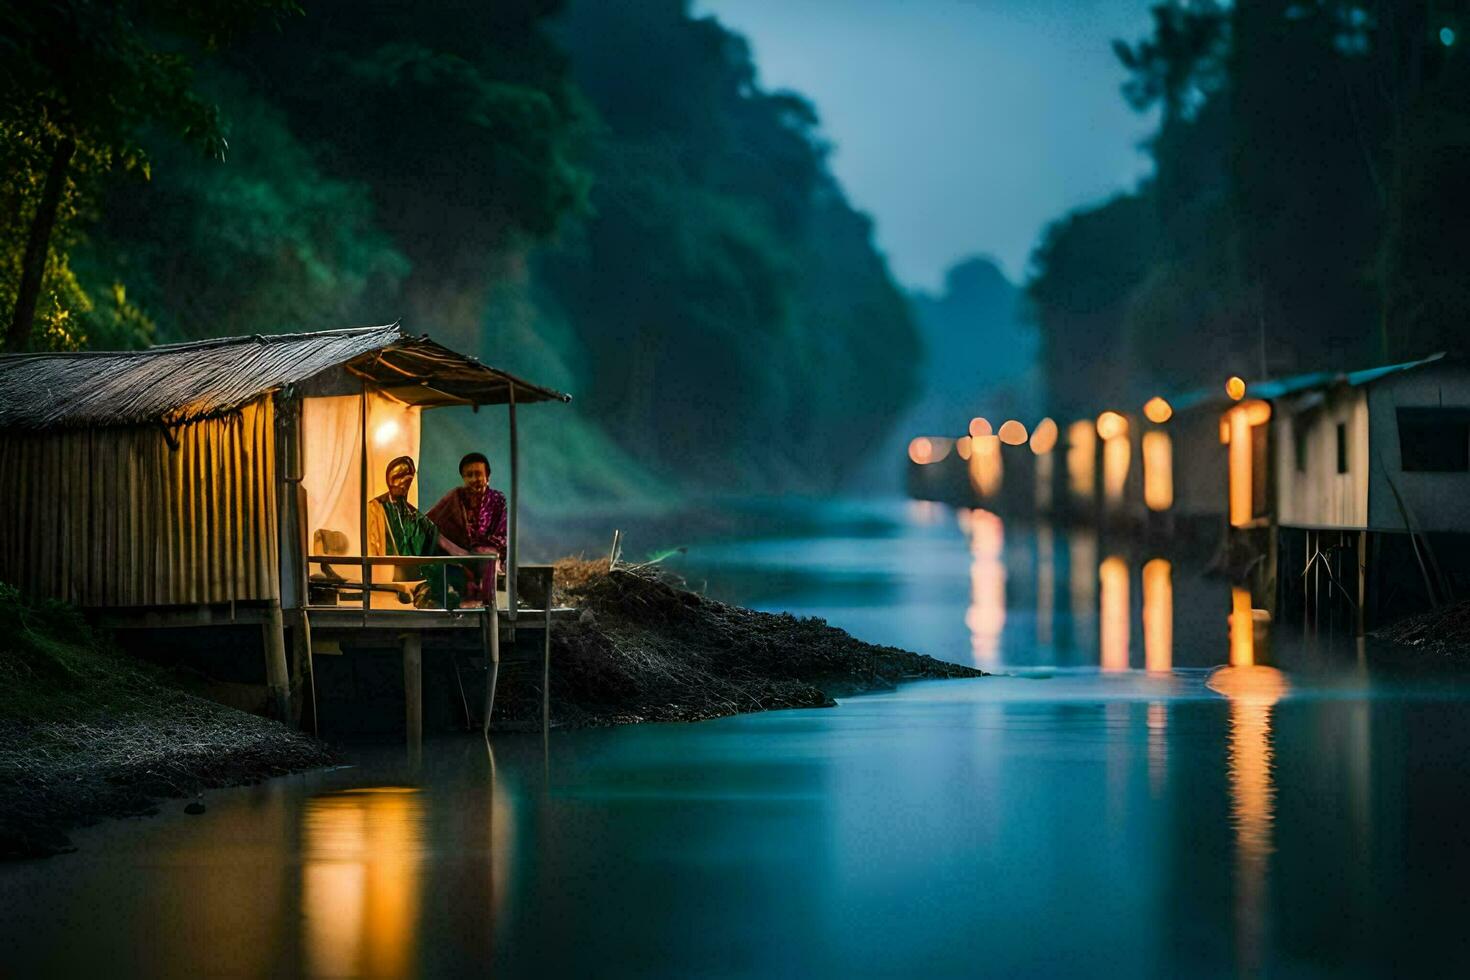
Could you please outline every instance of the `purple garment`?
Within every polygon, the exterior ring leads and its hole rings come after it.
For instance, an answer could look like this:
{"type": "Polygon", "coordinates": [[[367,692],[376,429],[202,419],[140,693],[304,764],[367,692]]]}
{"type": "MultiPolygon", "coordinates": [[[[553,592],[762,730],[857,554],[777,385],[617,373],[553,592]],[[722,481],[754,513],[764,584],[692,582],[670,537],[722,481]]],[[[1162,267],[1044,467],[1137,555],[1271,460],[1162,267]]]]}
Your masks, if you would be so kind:
{"type": "Polygon", "coordinates": [[[447,540],[470,552],[483,549],[493,550],[504,559],[507,539],[507,513],[505,495],[490,487],[477,501],[466,487],[458,487],[445,494],[427,514],[447,540]]]}

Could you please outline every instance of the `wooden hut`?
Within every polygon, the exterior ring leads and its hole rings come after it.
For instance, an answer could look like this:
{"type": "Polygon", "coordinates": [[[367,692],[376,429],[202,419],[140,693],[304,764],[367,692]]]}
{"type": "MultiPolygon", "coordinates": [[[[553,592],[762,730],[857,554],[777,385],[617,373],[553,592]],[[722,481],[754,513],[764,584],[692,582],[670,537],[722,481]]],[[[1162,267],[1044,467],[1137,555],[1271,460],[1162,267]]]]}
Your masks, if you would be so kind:
{"type": "Polygon", "coordinates": [[[1321,602],[1342,602],[1367,623],[1463,594],[1470,583],[1470,566],[1461,557],[1470,527],[1470,364],[1438,354],[1423,359],[1343,374],[1312,376],[1257,393],[1271,400],[1275,511],[1280,543],[1280,580],[1292,593],[1283,597],[1285,612],[1304,605],[1311,614],[1321,602]]]}
{"type": "MultiPolygon", "coordinates": [[[[310,666],[312,630],[320,637],[375,631],[403,641],[406,666],[426,635],[458,631],[497,655],[502,618],[513,628],[520,608],[516,406],[570,398],[391,325],[318,332],[216,339],[127,352],[34,353],[0,357],[0,500],[0,578],[30,593],[75,603],[119,627],[260,623],[263,632],[268,688],[274,710],[286,716],[289,680],[284,629],[290,625],[298,662],[310,666]],[[441,406],[507,406],[511,468],[508,490],[509,528],[505,597],[474,610],[421,609],[405,604],[391,580],[402,559],[364,555],[367,501],[385,490],[385,465],[397,455],[418,456],[422,411],[441,406]]],[[[550,616],[549,574],[536,571],[540,611],[550,616]]]]}

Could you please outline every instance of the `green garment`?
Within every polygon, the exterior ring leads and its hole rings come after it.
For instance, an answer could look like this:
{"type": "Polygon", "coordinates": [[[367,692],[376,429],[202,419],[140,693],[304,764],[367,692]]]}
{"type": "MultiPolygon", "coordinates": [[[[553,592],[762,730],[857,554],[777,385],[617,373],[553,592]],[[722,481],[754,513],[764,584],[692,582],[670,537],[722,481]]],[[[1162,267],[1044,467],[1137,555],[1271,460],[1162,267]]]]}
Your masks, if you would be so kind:
{"type": "MultiPolygon", "coordinates": [[[[386,554],[392,555],[429,556],[441,554],[438,529],[432,521],[405,500],[397,501],[385,494],[375,500],[383,507],[386,529],[384,544],[386,554]]],[[[457,608],[463,589],[463,572],[446,565],[405,566],[396,570],[395,580],[425,580],[419,591],[426,593],[415,597],[415,604],[422,607],[430,605],[450,609],[457,608]]]]}

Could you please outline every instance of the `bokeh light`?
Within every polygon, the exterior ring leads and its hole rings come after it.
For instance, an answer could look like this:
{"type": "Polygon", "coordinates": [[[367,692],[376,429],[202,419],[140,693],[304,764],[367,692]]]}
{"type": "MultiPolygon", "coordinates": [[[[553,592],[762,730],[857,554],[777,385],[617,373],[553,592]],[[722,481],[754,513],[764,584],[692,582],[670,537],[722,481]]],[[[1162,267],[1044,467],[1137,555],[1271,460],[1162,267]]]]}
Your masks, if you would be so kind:
{"type": "Polygon", "coordinates": [[[1002,424],[997,434],[1001,442],[1011,446],[1019,446],[1027,442],[1028,434],[1024,424],[1012,418],[1002,424]]]}
{"type": "Polygon", "coordinates": [[[1055,447],[1059,437],[1059,430],[1055,421],[1048,417],[1042,419],[1036,426],[1032,432],[1030,440],[1030,447],[1035,455],[1044,455],[1051,452],[1055,447]]]}
{"type": "Polygon", "coordinates": [[[1238,401],[1244,397],[1246,390],[1246,384],[1244,380],[1238,376],[1233,376],[1226,382],[1226,392],[1232,400],[1238,401]]]}
{"type": "Polygon", "coordinates": [[[1151,423],[1162,424],[1168,421],[1172,416],[1172,407],[1163,397],[1155,396],[1147,401],[1143,407],[1145,416],[1151,423]]]}
{"type": "Polygon", "coordinates": [[[976,417],[971,420],[968,431],[971,437],[976,439],[994,434],[990,421],[982,417],[976,417]]]}
{"type": "Polygon", "coordinates": [[[1106,411],[1098,416],[1096,423],[1097,436],[1106,441],[1124,435],[1127,431],[1127,421],[1125,417],[1115,411],[1106,411]]]}

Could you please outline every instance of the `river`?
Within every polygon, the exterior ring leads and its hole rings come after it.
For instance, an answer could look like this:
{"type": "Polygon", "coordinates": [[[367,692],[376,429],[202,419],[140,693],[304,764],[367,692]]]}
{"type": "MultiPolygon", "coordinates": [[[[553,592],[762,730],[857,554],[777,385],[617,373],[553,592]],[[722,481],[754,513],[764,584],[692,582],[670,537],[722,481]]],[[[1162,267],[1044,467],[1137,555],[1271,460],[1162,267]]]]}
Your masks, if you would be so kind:
{"type": "Polygon", "coordinates": [[[916,683],[828,708],[554,735],[430,741],[422,770],[408,771],[400,749],[357,747],[352,766],[207,795],[208,813],[194,818],[171,800],[157,817],[108,823],[76,834],[78,853],[0,868],[0,975],[499,976],[1221,976],[1462,975],[1470,960],[1465,924],[1470,863],[1467,687],[1456,680],[1385,671],[1352,640],[1265,629],[1224,581],[1111,548],[1093,533],[1007,526],[991,514],[896,503],[825,507],[798,532],[693,545],[669,564],[715,596],[828,619],[862,637],[985,667],[993,678],[916,683]]]}

